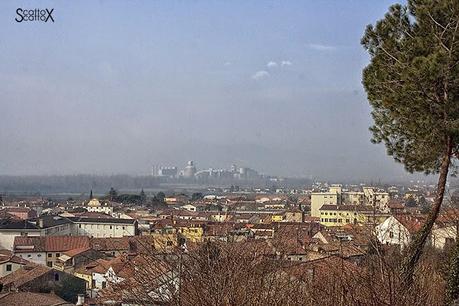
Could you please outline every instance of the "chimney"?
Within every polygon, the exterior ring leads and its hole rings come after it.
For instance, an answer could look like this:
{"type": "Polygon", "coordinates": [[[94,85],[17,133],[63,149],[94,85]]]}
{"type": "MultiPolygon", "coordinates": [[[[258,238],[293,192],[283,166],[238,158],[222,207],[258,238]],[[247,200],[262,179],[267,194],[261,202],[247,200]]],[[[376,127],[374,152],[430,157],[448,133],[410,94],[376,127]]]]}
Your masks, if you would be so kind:
{"type": "Polygon", "coordinates": [[[85,305],[84,304],[85,297],[84,294],[78,294],[77,297],[77,301],[76,305],[79,306],[85,305]]]}

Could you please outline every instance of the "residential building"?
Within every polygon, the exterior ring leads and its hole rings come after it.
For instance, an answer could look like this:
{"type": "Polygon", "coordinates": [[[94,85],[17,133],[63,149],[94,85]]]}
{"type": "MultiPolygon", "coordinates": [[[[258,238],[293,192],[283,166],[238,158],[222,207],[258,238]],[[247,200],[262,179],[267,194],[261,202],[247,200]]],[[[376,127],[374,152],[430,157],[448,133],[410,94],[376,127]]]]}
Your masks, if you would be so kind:
{"type": "Polygon", "coordinates": [[[30,208],[26,207],[4,207],[0,210],[0,214],[6,213],[19,219],[24,220],[25,220],[38,217],[36,211],[30,208]]]}
{"type": "Polygon", "coordinates": [[[25,292],[17,292],[12,291],[4,293],[0,293],[0,305],[23,305],[46,306],[52,305],[67,306],[74,306],[74,304],[67,302],[53,293],[47,293],[25,292]]]}
{"type": "Polygon", "coordinates": [[[362,223],[368,222],[368,216],[372,214],[372,210],[371,207],[358,205],[324,205],[319,209],[320,219],[320,224],[327,226],[342,226],[347,224],[351,224],[362,223]]]}
{"type": "Polygon", "coordinates": [[[13,251],[15,255],[35,263],[48,266],[49,267],[53,267],[58,258],[65,252],[72,250],[86,248],[90,247],[89,237],[83,236],[57,236],[35,237],[23,237],[19,236],[14,238],[14,244],[13,251]]]}
{"type": "Polygon", "coordinates": [[[398,245],[404,247],[408,245],[412,238],[415,233],[421,229],[423,223],[423,219],[421,216],[403,215],[395,215],[388,218],[383,222],[375,227],[376,235],[381,244],[385,244],[398,245]]]}
{"type": "Polygon", "coordinates": [[[382,212],[386,213],[390,212],[388,205],[390,198],[388,192],[379,191],[372,187],[363,187],[361,191],[343,191],[341,185],[332,185],[327,192],[311,192],[311,216],[316,217],[320,217],[319,210],[323,205],[364,205],[373,207],[379,211],[377,212],[382,212]]]}
{"type": "Polygon", "coordinates": [[[70,274],[41,265],[27,265],[1,278],[0,277],[0,282],[3,292],[14,291],[42,292],[44,290],[53,290],[57,291],[62,288],[66,280],[71,280],[74,285],[83,289],[80,293],[84,293],[84,281],[70,274]]]}
{"type": "Polygon", "coordinates": [[[39,218],[27,220],[6,220],[0,221],[0,248],[11,250],[13,249],[14,239],[17,236],[55,236],[72,235],[72,228],[71,223],[68,219],[57,216],[43,216],[39,218]]]}
{"type": "Polygon", "coordinates": [[[0,277],[3,277],[17,270],[30,263],[29,261],[25,260],[24,259],[14,255],[11,251],[7,250],[0,250],[0,277]]]}
{"type": "Polygon", "coordinates": [[[86,236],[103,238],[112,237],[134,236],[137,232],[137,221],[134,219],[101,218],[89,218],[69,217],[68,219],[73,223],[73,227],[72,234],[79,236],[86,236]]]}
{"type": "Polygon", "coordinates": [[[320,208],[324,205],[336,205],[341,204],[338,202],[339,196],[337,192],[314,192],[312,193],[311,194],[311,216],[314,217],[320,217],[320,208]]]}

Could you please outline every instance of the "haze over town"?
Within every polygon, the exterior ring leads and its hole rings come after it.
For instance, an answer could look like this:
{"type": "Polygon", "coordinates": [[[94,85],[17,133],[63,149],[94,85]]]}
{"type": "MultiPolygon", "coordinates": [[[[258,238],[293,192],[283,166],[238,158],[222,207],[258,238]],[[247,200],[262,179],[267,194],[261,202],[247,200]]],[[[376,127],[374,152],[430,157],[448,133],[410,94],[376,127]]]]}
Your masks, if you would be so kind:
{"type": "Polygon", "coordinates": [[[407,180],[412,178],[386,154],[383,146],[371,145],[368,128],[371,123],[370,108],[361,84],[361,70],[369,61],[359,43],[365,25],[381,17],[393,1],[307,1],[290,1],[286,3],[233,1],[229,2],[145,2],[142,10],[131,9],[129,3],[84,2],[68,3],[46,1],[41,4],[55,7],[55,24],[17,24],[12,22],[17,3],[5,2],[0,3],[0,68],[1,119],[0,124],[0,175],[88,174],[148,174],[153,164],[185,165],[188,160],[195,160],[200,168],[227,168],[234,163],[273,175],[341,180],[357,178],[364,180],[407,180]]]}

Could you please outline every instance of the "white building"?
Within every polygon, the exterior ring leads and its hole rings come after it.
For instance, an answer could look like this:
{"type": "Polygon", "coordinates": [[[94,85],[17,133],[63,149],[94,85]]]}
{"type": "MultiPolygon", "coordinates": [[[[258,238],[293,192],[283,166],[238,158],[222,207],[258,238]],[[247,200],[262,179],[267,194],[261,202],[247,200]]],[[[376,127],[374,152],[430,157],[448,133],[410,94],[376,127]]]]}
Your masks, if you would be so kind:
{"type": "Polygon", "coordinates": [[[101,218],[85,218],[71,217],[67,219],[72,221],[73,225],[73,229],[72,231],[73,235],[94,237],[101,238],[132,236],[136,235],[137,229],[137,221],[134,219],[101,218]]]}
{"type": "Polygon", "coordinates": [[[23,267],[27,264],[29,263],[29,262],[17,256],[13,255],[13,253],[9,251],[5,250],[0,250],[0,278],[5,276],[23,267]]]}
{"type": "Polygon", "coordinates": [[[35,263],[52,267],[57,260],[63,253],[74,249],[89,248],[90,244],[90,240],[89,237],[81,236],[80,237],[74,236],[55,236],[37,237],[15,237],[13,249],[14,254],[19,257],[35,263]]]}
{"type": "Polygon", "coordinates": [[[189,211],[195,212],[197,211],[197,207],[194,205],[190,204],[186,204],[186,205],[181,206],[181,210],[182,209],[189,211]]]}
{"type": "Polygon", "coordinates": [[[436,248],[440,249],[444,249],[445,247],[454,245],[457,238],[457,230],[458,230],[456,225],[451,225],[447,226],[441,226],[443,227],[436,226],[432,229],[431,238],[431,244],[436,248]]]}
{"type": "Polygon", "coordinates": [[[380,243],[385,244],[398,245],[403,248],[409,244],[411,240],[413,235],[420,229],[422,225],[422,221],[415,217],[410,215],[400,215],[398,216],[392,216],[388,218],[382,223],[376,226],[375,229],[376,235],[380,243]]]}
{"type": "Polygon", "coordinates": [[[10,221],[0,224],[0,248],[3,249],[12,250],[14,242],[15,236],[57,236],[72,235],[72,224],[68,219],[57,216],[43,216],[36,219],[30,220],[10,221]]]}

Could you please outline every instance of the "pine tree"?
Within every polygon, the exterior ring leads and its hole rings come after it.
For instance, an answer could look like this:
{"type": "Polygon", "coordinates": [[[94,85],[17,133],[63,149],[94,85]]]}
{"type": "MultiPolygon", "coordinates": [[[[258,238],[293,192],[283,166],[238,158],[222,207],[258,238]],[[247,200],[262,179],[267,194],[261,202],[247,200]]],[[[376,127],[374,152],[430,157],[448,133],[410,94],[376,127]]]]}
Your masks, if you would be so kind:
{"type": "Polygon", "coordinates": [[[369,54],[372,62],[363,70],[363,83],[371,106],[374,124],[370,129],[373,134],[372,142],[385,144],[388,153],[397,161],[402,163],[409,172],[419,171],[429,174],[439,174],[435,201],[425,224],[409,245],[402,267],[401,274],[405,291],[411,284],[415,267],[421,255],[426,241],[441,208],[448,174],[453,159],[457,157],[459,146],[459,30],[459,1],[443,0],[409,0],[407,6],[397,4],[390,7],[389,12],[373,26],[369,24],[362,40],[362,44],[369,54]]]}
{"type": "Polygon", "coordinates": [[[93,192],[91,188],[90,193],[89,199],[92,200],[93,198],[93,192]]]}

